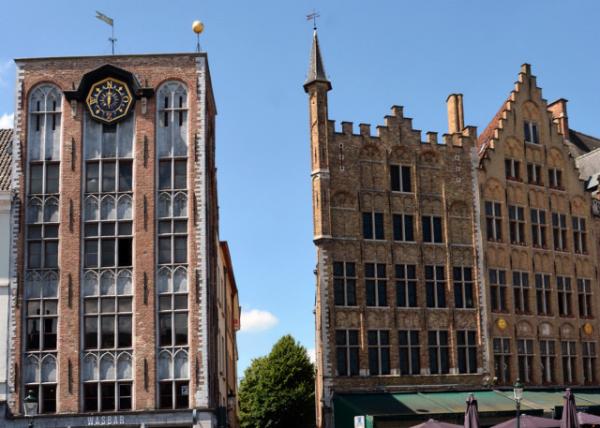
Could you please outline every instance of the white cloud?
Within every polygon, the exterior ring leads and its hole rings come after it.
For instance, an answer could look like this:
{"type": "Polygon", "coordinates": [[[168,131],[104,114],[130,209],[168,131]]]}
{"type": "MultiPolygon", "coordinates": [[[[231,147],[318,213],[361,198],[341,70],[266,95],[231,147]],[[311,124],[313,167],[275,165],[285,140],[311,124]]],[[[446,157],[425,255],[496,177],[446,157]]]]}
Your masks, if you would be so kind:
{"type": "Polygon", "coordinates": [[[313,348],[309,349],[307,351],[310,360],[314,365],[316,362],[316,350],[313,348]]]}
{"type": "Polygon", "coordinates": [[[242,310],[241,319],[241,332],[259,332],[268,330],[277,325],[279,321],[277,317],[271,313],[267,311],[256,309],[252,309],[248,311],[242,310]]]}
{"type": "Polygon", "coordinates": [[[2,114],[0,117],[0,129],[13,128],[14,117],[14,113],[9,113],[11,114],[2,114]]]}

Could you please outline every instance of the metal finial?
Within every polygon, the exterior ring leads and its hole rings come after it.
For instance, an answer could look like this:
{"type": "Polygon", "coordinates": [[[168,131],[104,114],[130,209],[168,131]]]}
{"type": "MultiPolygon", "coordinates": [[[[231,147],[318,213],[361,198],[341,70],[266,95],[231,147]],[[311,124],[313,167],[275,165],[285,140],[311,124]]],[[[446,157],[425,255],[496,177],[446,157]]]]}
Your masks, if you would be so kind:
{"type": "Polygon", "coordinates": [[[318,14],[313,8],[313,12],[305,16],[308,21],[312,20],[313,22],[313,29],[316,30],[317,30],[317,25],[316,21],[320,16],[319,12],[318,14]]]}
{"type": "Polygon", "coordinates": [[[204,30],[204,24],[200,21],[197,20],[192,23],[192,29],[195,34],[196,34],[197,38],[196,52],[200,52],[201,51],[200,42],[200,35],[204,30]]]}

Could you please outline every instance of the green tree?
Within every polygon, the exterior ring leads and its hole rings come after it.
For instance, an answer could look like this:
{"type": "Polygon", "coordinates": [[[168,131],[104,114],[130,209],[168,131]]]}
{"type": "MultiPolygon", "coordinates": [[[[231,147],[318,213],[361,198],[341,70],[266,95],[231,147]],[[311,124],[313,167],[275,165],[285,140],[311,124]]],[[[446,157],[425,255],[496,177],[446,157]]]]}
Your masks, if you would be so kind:
{"type": "Polygon", "coordinates": [[[314,379],[314,367],[309,358],[306,349],[289,334],[281,338],[273,347],[270,353],[266,356],[254,359],[249,367],[245,370],[244,377],[240,384],[239,392],[240,424],[242,428],[312,428],[315,424],[314,379]]]}

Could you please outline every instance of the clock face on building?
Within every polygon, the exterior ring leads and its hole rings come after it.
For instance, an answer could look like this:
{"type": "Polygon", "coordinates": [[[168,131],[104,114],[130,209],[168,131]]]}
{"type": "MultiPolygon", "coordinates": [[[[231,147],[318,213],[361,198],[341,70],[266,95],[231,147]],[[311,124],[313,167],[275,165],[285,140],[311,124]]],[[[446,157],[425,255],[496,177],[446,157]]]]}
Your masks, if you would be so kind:
{"type": "Polygon", "coordinates": [[[97,120],[107,123],[113,123],[125,117],[129,111],[133,101],[130,90],[126,83],[114,78],[108,77],[97,82],[92,85],[88,94],[86,101],[91,116],[97,120]]]}

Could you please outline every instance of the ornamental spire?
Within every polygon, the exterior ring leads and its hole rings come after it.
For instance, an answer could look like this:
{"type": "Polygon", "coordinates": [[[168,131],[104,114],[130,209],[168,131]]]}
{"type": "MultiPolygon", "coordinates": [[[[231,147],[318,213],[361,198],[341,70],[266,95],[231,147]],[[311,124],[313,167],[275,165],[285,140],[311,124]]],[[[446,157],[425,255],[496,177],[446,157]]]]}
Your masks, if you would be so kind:
{"type": "Polygon", "coordinates": [[[326,83],[328,90],[332,89],[331,88],[331,84],[327,78],[320,50],[317,32],[315,27],[313,34],[313,41],[308,72],[307,78],[304,85],[305,91],[309,85],[316,82],[321,82],[326,83]]]}

